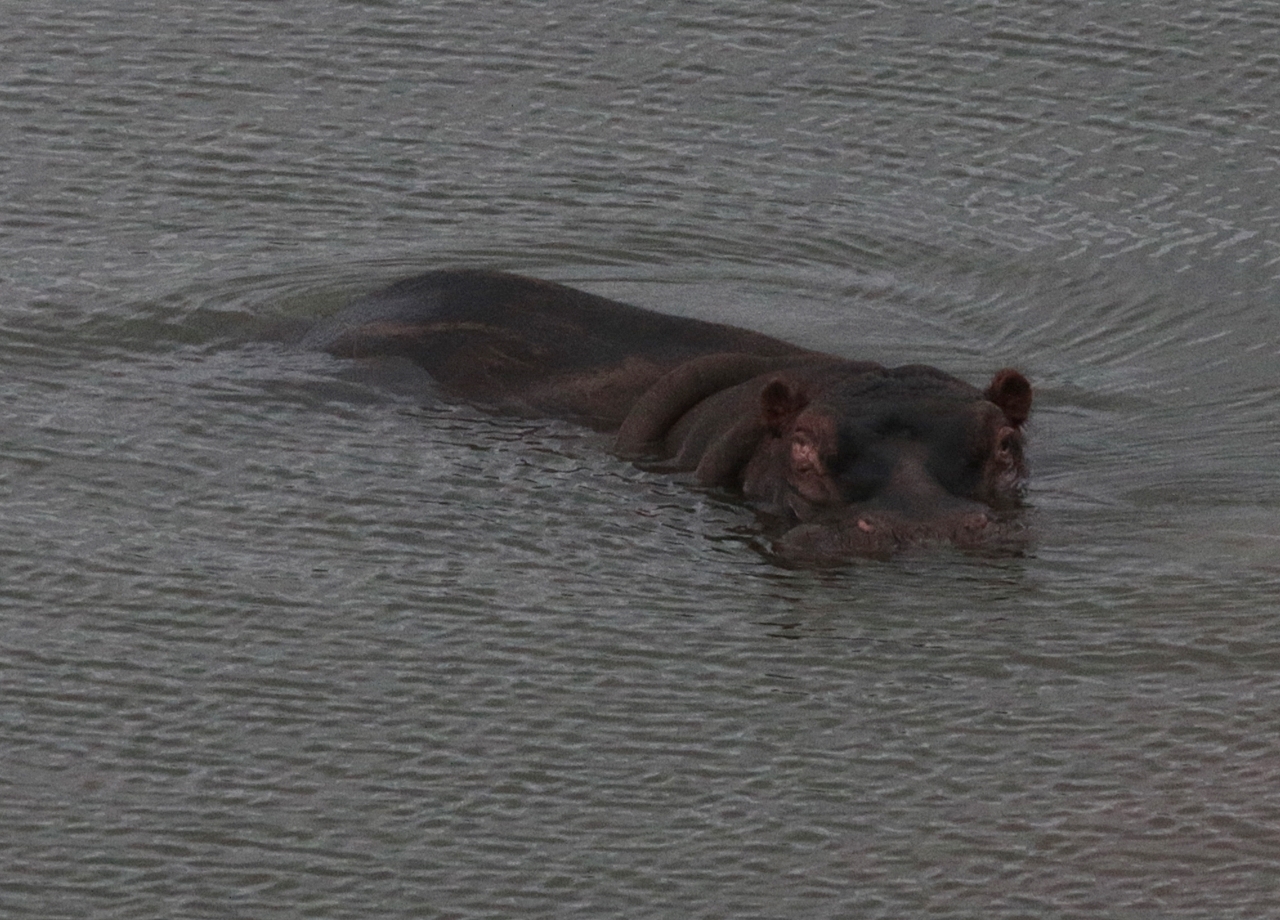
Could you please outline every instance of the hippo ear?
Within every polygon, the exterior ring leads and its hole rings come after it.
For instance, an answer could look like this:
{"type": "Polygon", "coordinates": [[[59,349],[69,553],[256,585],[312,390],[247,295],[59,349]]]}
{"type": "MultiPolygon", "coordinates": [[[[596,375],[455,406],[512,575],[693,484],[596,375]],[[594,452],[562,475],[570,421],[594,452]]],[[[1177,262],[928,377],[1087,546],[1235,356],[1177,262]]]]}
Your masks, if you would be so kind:
{"type": "Polygon", "coordinates": [[[1016,428],[1021,426],[1029,416],[1032,402],[1032,386],[1025,376],[1015,369],[1005,368],[995,374],[985,394],[986,398],[1002,409],[1011,425],[1016,428]]]}
{"type": "Polygon", "coordinates": [[[807,395],[797,388],[790,386],[784,379],[775,379],[766,385],[761,394],[761,400],[763,419],[768,429],[775,437],[780,436],[790,422],[809,402],[807,395]]]}

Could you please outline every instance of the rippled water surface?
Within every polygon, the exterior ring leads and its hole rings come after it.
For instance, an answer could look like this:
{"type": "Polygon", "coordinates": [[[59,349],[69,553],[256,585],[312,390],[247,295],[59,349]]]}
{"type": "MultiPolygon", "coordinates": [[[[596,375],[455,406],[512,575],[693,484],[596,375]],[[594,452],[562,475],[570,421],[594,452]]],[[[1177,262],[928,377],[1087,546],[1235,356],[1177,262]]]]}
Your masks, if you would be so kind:
{"type": "Polygon", "coordinates": [[[0,9],[0,498],[0,914],[37,917],[1269,917],[1280,883],[1280,324],[1280,12],[1267,3],[653,3],[105,2],[0,9]],[[743,325],[850,357],[937,364],[976,383],[1012,363],[1038,386],[1031,431],[1033,552],[1012,560],[934,553],[819,572],[781,569],[762,555],[754,516],[731,500],[611,459],[605,439],[562,423],[491,418],[445,401],[410,367],[361,367],[291,347],[298,329],[387,280],[440,265],[483,265],[533,273],[651,307],[743,325]]]}

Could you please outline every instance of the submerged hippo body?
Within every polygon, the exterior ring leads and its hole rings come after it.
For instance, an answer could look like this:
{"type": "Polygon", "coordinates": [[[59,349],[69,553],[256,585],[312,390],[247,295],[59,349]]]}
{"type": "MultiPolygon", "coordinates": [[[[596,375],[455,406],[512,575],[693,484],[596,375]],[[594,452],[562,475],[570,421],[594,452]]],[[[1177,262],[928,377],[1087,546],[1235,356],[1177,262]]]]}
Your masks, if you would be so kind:
{"type": "Polygon", "coordinates": [[[347,357],[403,356],[419,364],[449,393],[491,408],[571,419],[616,434],[615,453],[631,459],[661,462],[665,469],[693,472],[701,485],[732,489],[787,527],[775,545],[779,557],[797,563],[822,563],[868,555],[887,555],[908,546],[941,540],[967,548],[1016,545],[1020,526],[1007,515],[1018,506],[1026,475],[1022,428],[1031,407],[1031,386],[1019,371],[1001,369],[983,391],[935,369],[918,365],[890,368],[814,352],[747,330],[649,311],[537,279],[486,271],[439,271],[402,281],[354,303],[309,333],[304,344],[347,357]]]}

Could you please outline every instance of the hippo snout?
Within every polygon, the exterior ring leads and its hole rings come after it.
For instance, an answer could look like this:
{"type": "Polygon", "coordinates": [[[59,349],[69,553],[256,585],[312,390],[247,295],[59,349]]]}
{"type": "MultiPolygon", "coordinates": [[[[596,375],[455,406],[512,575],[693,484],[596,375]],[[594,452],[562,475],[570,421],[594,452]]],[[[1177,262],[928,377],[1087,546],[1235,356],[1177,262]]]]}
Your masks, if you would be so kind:
{"type": "Polygon", "coordinates": [[[914,548],[936,545],[952,545],[961,550],[1017,555],[1026,548],[1026,530],[1021,521],[995,512],[975,502],[957,502],[955,507],[944,513],[922,516],[870,506],[844,508],[840,514],[800,524],[787,531],[773,543],[774,554],[782,561],[807,566],[841,564],[858,557],[887,558],[914,548]]]}

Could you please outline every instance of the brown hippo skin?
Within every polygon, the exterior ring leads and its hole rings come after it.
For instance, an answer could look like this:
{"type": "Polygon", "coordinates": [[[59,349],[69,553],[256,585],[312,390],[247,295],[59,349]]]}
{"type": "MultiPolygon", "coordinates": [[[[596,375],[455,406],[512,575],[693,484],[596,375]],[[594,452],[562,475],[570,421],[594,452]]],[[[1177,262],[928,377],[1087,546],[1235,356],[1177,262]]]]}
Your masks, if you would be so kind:
{"type": "Polygon", "coordinates": [[[805,565],[835,563],[859,556],[886,556],[910,546],[946,541],[962,547],[1017,551],[1023,530],[1015,515],[1026,481],[1022,431],[1033,401],[1030,382],[1013,368],[998,371],[984,391],[926,365],[889,368],[814,352],[748,330],[645,310],[542,280],[484,270],[444,270],[406,279],[357,301],[309,332],[303,344],[349,358],[401,356],[420,364],[447,393],[498,411],[567,418],[616,435],[616,454],[694,473],[699,484],[736,491],[785,529],[773,545],[780,560],[805,565]]]}

